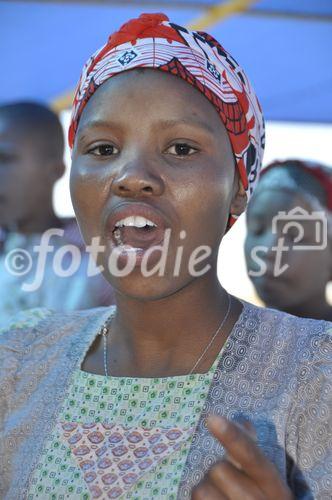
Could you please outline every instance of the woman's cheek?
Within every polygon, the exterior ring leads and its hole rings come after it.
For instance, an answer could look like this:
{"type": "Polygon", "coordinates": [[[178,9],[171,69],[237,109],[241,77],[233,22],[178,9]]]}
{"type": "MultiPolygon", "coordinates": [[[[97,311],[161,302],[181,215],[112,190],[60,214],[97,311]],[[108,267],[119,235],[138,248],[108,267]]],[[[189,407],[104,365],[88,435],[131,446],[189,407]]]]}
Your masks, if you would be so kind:
{"type": "Polygon", "coordinates": [[[99,227],[101,207],[100,206],[101,201],[100,196],[97,196],[98,190],[96,183],[84,176],[74,173],[71,177],[70,186],[71,196],[74,209],[82,234],[86,242],[94,236],[98,236],[100,234],[93,234],[100,232],[99,227]]]}

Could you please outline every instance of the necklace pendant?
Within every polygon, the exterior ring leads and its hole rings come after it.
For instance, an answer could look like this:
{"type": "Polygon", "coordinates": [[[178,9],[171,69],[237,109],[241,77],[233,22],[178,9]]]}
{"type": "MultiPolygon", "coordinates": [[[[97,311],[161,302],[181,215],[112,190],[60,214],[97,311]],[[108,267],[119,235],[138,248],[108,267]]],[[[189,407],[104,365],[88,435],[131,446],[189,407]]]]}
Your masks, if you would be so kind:
{"type": "Polygon", "coordinates": [[[104,337],[105,336],[108,334],[108,329],[105,325],[104,327],[102,327],[101,333],[104,337]]]}

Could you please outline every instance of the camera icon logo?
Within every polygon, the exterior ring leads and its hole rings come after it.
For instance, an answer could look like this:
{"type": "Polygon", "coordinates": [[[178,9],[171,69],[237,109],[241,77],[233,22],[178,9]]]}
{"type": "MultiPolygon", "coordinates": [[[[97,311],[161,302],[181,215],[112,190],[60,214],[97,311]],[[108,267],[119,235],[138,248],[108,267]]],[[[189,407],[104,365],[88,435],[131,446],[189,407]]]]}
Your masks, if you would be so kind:
{"type": "Polygon", "coordinates": [[[293,240],[293,250],[323,250],[327,247],[328,241],[328,223],[326,213],[323,211],[314,211],[310,213],[301,207],[296,207],[288,212],[279,212],[272,220],[272,233],[286,235],[289,230],[296,230],[298,234],[293,240]],[[308,225],[312,226],[312,234],[314,234],[314,240],[309,244],[304,244],[305,230],[304,223],[307,229],[308,225]]]}

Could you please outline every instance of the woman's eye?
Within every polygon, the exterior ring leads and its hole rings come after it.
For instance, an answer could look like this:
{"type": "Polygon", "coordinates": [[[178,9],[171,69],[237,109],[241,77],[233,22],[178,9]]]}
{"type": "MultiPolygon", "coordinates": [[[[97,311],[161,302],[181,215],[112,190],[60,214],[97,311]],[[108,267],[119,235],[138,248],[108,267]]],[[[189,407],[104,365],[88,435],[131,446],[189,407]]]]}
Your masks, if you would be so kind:
{"type": "Polygon", "coordinates": [[[264,229],[262,228],[255,228],[252,232],[253,235],[257,237],[262,236],[264,233],[264,229]]]}
{"type": "Polygon", "coordinates": [[[89,150],[88,153],[97,156],[111,156],[119,153],[119,150],[114,146],[110,144],[103,144],[94,147],[89,150]]]}
{"type": "Polygon", "coordinates": [[[247,229],[249,234],[256,236],[260,236],[265,232],[265,228],[263,224],[258,222],[254,223],[253,221],[248,221],[247,229]]]}
{"type": "Polygon", "coordinates": [[[171,146],[167,149],[167,153],[178,156],[189,156],[197,152],[198,150],[189,145],[185,143],[178,143],[171,146]]]}

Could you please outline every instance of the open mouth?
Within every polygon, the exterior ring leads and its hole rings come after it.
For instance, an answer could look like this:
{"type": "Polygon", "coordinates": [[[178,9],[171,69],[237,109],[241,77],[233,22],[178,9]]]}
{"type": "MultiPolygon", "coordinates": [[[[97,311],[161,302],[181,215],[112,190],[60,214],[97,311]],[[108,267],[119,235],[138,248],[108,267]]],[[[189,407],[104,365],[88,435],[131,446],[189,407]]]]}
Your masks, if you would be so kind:
{"type": "Polygon", "coordinates": [[[135,266],[140,265],[144,259],[145,264],[149,267],[158,262],[161,257],[163,243],[167,244],[166,231],[170,228],[170,224],[161,211],[145,203],[126,202],[118,205],[111,211],[107,220],[108,233],[120,268],[126,265],[129,257],[135,257],[135,266]]]}
{"type": "Polygon", "coordinates": [[[117,246],[122,246],[128,248],[146,250],[150,247],[159,244],[163,240],[164,232],[164,228],[160,228],[156,223],[140,215],[133,215],[124,218],[116,222],[113,232],[112,231],[113,238],[117,246]]]}

